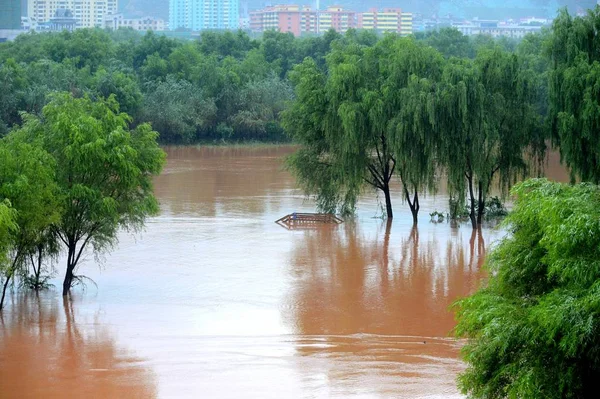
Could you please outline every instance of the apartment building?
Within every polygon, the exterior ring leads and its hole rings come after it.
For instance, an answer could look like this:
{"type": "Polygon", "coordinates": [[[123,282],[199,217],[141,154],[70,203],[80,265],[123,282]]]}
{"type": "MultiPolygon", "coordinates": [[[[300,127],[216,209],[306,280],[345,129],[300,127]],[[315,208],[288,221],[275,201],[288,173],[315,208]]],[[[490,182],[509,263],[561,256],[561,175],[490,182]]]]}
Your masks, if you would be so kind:
{"type": "Polygon", "coordinates": [[[208,30],[238,29],[239,25],[239,0],[170,0],[169,5],[169,27],[171,30],[184,29],[188,29],[196,31],[208,30]]]}
{"type": "Polygon", "coordinates": [[[259,10],[250,12],[250,29],[254,32],[263,32],[269,30],[277,30],[283,32],[290,32],[296,36],[300,36],[306,34],[316,34],[325,32],[330,29],[343,33],[349,29],[356,27],[356,14],[352,11],[346,10],[339,6],[331,6],[324,10],[315,10],[308,6],[290,5],[278,5],[259,10]]]}
{"type": "Polygon", "coordinates": [[[318,12],[318,20],[319,32],[325,32],[330,29],[333,29],[338,32],[343,33],[350,29],[357,27],[356,20],[356,12],[347,10],[339,6],[329,6],[326,10],[318,12]]]}
{"type": "Polygon", "coordinates": [[[408,35],[412,33],[412,20],[413,18],[411,13],[403,13],[401,9],[397,8],[388,8],[380,10],[376,9],[371,9],[367,12],[359,13],[357,17],[357,25],[358,29],[372,30],[383,33],[388,32],[398,33],[402,35],[408,35]]]}
{"type": "Polygon", "coordinates": [[[5,30],[17,30],[21,28],[21,0],[2,0],[0,3],[0,29],[5,30]]]}
{"type": "Polygon", "coordinates": [[[292,32],[296,37],[308,32],[313,33],[317,33],[317,13],[308,6],[290,5],[275,5],[277,6],[268,7],[264,9],[250,12],[250,29],[255,32],[262,32],[270,30],[277,30],[283,32],[292,32]]]}
{"type": "Polygon", "coordinates": [[[407,36],[412,34],[413,32],[413,15],[412,13],[402,12],[401,16],[400,35],[403,36],[407,36]]]}
{"type": "Polygon", "coordinates": [[[28,0],[28,16],[33,24],[44,24],[50,21],[57,15],[57,11],[63,12],[68,9],[77,23],[76,28],[82,28],[103,27],[105,18],[108,14],[116,14],[118,9],[118,0],[28,0]]]}
{"type": "Polygon", "coordinates": [[[488,35],[497,38],[497,37],[522,38],[528,34],[542,31],[542,26],[521,25],[502,23],[498,21],[490,20],[473,20],[458,24],[451,25],[465,35],[488,35]]]}
{"type": "Polygon", "coordinates": [[[152,17],[132,18],[125,18],[123,14],[112,14],[105,17],[105,23],[104,27],[115,30],[121,28],[130,28],[139,31],[146,31],[150,30],[155,31],[164,31],[166,28],[166,22],[162,19],[152,17]]]}

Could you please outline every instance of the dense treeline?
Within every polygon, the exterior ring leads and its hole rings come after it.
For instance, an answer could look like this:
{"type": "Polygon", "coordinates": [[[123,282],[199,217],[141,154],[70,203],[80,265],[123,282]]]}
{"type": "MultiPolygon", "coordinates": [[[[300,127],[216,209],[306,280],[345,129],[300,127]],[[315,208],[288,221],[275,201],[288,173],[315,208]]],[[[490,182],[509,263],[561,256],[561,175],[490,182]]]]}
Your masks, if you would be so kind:
{"type": "MultiPolygon", "coordinates": [[[[380,39],[370,32],[350,31],[343,36],[333,31],[319,37],[295,38],[288,33],[267,32],[259,39],[252,39],[244,32],[204,32],[198,40],[188,41],[173,39],[150,32],[144,35],[131,30],[106,31],[100,30],[79,30],[71,32],[20,35],[14,42],[0,44],[0,135],[5,134],[12,126],[21,124],[20,112],[39,114],[47,101],[49,93],[67,91],[78,97],[87,95],[96,100],[114,94],[121,110],[134,117],[134,123],[150,122],[160,134],[160,141],[164,143],[186,143],[209,140],[248,140],[281,141],[289,139],[280,125],[280,114],[294,95],[288,72],[309,56],[320,69],[326,68],[326,58],[335,42],[371,47],[380,39]]],[[[468,38],[453,30],[448,30],[420,36],[420,40],[440,50],[446,56],[473,57],[478,47],[490,44],[492,40],[484,37],[468,38]]],[[[504,40],[500,44],[510,49],[515,43],[504,40]]]]}
{"type": "MultiPolygon", "coordinates": [[[[261,40],[253,40],[244,32],[203,33],[199,40],[182,41],[151,33],[143,35],[128,29],[111,32],[99,30],[78,30],[53,34],[27,34],[19,36],[14,42],[0,44],[0,134],[4,134],[13,126],[22,123],[20,112],[39,114],[51,92],[67,91],[78,97],[86,95],[93,99],[106,98],[113,93],[122,111],[131,115],[136,123],[150,122],[159,133],[161,142],[187,143],[204,140],[259,140],[280,141],[288,139],[281,128],[279,115],[293,95],[293,90],[286,76],[291,68],[309,56],[321,64],[333,41],[341,38],[333,31],[322,36],[300,40],[289,34],[266,32],[261,40]]],[[[357,42],[372,43],[377,38],[368,34],[353,33],[357,42]]]]}

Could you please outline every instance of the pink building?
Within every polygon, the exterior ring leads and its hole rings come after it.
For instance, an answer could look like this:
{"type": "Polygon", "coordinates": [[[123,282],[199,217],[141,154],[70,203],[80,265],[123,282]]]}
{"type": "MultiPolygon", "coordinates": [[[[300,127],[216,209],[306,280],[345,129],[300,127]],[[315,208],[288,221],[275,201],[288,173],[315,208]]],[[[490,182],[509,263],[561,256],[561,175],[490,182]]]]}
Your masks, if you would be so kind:
{"type": "Polygon", "coordinates": [[[290,32],[297,37],[306,32],[311,32],[316,33],[317,29],[316,23],[317,17],[316,12],[312,10],[308,6],[288,5],[275,5],[277,6],[268,7],[262,10],[254,11],[250,13],[250,29],[255,32],[263,32],[269,30],[277,30],[283,32],[290,32]]]}
{"type": "Polygon", "coordinates": [[[325,32],[332,28],[342,33],[351,28],[356,28],[356,17],[354,12],[346,10],[339,6],[332,6],[323,11],[317,11],[312,9],[308,6],[290,5],[279,5],[255,11],[250,13],[250,29],[255,32],[263,32],[269,30],[277,30],[283,32],[290,32],[296,36],[300,36],[304,34],[311,33],[315,34],[325,32]]]}

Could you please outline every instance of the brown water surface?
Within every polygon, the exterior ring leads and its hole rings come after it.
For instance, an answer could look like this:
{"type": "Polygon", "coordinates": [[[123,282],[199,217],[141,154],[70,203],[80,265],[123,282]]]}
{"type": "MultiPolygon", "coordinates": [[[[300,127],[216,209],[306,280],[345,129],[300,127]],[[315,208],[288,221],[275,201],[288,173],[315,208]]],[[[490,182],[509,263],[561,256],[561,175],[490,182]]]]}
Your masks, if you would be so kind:
{"type": "MultiPolygon", "coordinates": [[[[167,148],[168,164],[155,185],[162,209],[161,215],[150,220],[142,236],[121,235],[118,247],[100,262],[90,255],[80,271],[99,285],[88,284],[86,290],[77,289],[70,300],[63,302],[57,289],[37,295],[11,294],[6,311],[0,318],[0,398],[198,398],[459,398],[454,377],[465,367],[458,359],[460,344],[448,335],[455,324],[449,305],[457,298],[473,291],[482,279],[481,266],[486,249],[504,233],[487,227],[475,235],[469,227],[429,223],[429,211],[446,209],[447,197],[442,193],[423,199],[419,229],[412,228],[412,219],[398,192],[394,193],[396,218],[389,224],[381,220],[381,204],[370,194],[360,201],[357,220],[340,225],[289,231],[272,222],[292,211],[314,211],[314,204],[302,197],[289,174],[282,170],[281,158],[293,148],[167,148]]],[[[562,177],[560,167],[551,169],[562,177]]]]}

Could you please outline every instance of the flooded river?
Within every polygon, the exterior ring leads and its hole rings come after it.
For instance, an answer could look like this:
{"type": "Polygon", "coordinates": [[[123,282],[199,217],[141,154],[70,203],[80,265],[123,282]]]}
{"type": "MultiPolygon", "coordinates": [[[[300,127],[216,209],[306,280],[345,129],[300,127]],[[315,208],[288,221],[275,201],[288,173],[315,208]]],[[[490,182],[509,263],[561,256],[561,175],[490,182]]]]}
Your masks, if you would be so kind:
{"type": "MultiPolygon", "coordinates": [[[[281,158],[293,149],[273,148],[167,148],[168,164],[155,184],[162,211],[139,236],[122,233],[116,250],[99,260],[90,254],[80,272],[97,282],[75,290],[72,299],[64,302],[57,289],[37,295],[12,293],[0,322],[0,398],[460,398],[454,379],[464,366],[458,359],[460,343],[449,336],[455,322],[449,306],[455,299],[473,291],[483,277],[480,269],[485,251],[504,233],[490,228],[474,235],[468,224],[459,228],[429,223],[429,212],[447,208],[447,198],[443,193],[423,199],[419,228],[413,229],[410,213],[395,192],[395,219],[390,225],[381,219],[381,203],[372,194],[361,201],[356,223],[288,231],[273,222],[281,216],[296,211],[314,212],[314,205],[295,188],[294,180],[282,169],[281,158]]],[[[561,168],[554,168],[554,178],[565,179],[561,168]]],[[[63,265],[54,283],[59,288],[63,265]]]]}

